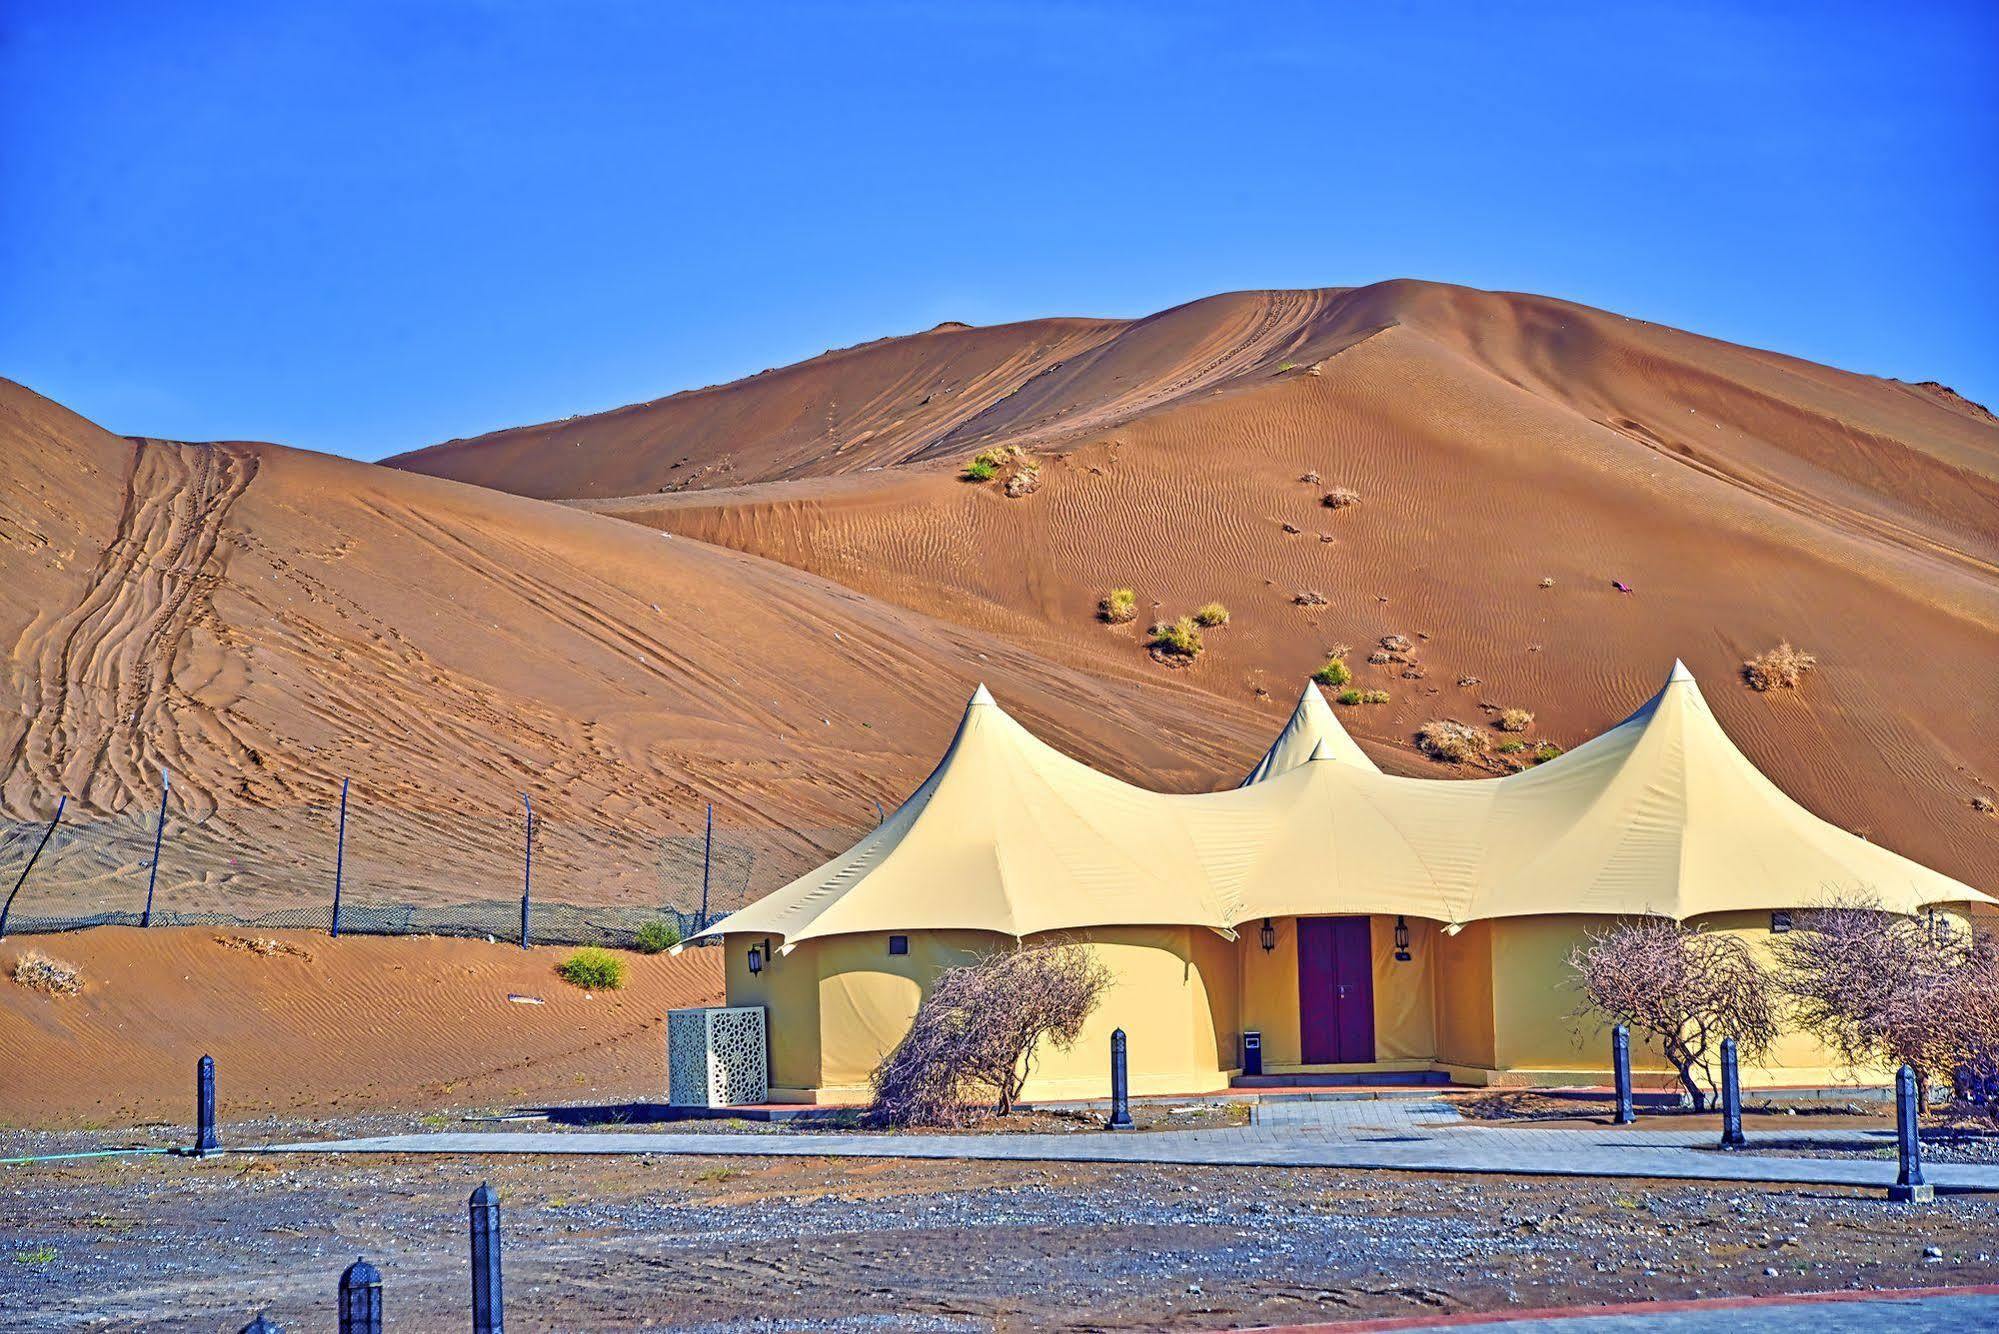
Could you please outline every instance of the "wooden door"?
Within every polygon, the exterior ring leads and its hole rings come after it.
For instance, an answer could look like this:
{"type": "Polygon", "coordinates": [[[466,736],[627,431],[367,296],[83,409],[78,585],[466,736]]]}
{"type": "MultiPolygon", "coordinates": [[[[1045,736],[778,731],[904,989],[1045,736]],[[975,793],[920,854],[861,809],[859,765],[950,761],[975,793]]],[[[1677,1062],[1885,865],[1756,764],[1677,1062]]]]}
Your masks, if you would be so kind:
{"type": "Polygon", "coordinates": [[[1371,920],[1367,917],[1300,918],[1297,932],[1302,1063],[1309,1064],[1367,1064],[1375,1060],[1371,920]]]}

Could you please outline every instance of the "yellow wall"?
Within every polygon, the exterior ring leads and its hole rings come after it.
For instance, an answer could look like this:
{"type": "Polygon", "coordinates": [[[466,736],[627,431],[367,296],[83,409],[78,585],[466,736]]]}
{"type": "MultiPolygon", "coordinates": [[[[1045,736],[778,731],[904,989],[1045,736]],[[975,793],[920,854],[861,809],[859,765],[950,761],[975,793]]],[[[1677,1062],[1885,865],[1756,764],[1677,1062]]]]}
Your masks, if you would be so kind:
{"type": "Polygon", "coordinates": [[[1452,1068],[1489,1069],[1495,1064],[1494,964],[1492,922],[1474,922],[1453,935],[1440,930],[1435,932],[1436,960],[1434,971],[1438,1062],[1452,1068]]]}
{"type": "MultiPolygon", "coordinates": [[[[1375,916],[1370,920],[1374,986],[1376,1064],[1429,1062],[1435,1055],[1435,1028],[1432,974],[1436,925],[1420,918],[1409,920],[1412,959],[1405,964],[1394,960],[1394,916],[1375,916]]],[[[1236,948],[1242,974],[1241,1029],[1262,1032],[1264,1071],[1277,1072],[1334,1068],[1302,1065],[1297,918],[1272,918],[1276,946],[1267,953],[1260,945],[1261,920],[1242,923],[1236,948]]],[[[1226,1054],[1232,1064],[1240,1061],[1238,1044],[1226,1054]]]]}

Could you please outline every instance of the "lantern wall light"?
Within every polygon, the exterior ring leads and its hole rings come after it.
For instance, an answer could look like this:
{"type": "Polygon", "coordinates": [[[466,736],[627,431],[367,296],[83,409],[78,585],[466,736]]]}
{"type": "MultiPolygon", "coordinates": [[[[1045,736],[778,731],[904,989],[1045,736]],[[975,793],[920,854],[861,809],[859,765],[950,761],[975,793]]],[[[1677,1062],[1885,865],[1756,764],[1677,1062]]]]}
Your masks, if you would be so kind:
{"type": "Polygon", "coordinates": [[[752,945],[748,951],[747,962],[748,970],[753,977],[760,974],[765,964],[773,957],[771,940],[767,938],[759,945],[752,945]]]}
{"type": "Polygon", "coordinates": [[[1409,929],[1404,915],[1398,915],[1394,926],[1395,960],[1399,962],[1409,962],[1413,958],[1409,947],[1410,941],[1409,929]]]}
{"type": "Polygon", "coordinates": [[[1271,919],[1265,918],[1259,932],[1259,939],[1262,949],[1267,953],[1274,951],[1276,940],[1276,934],[1271,919]]]}

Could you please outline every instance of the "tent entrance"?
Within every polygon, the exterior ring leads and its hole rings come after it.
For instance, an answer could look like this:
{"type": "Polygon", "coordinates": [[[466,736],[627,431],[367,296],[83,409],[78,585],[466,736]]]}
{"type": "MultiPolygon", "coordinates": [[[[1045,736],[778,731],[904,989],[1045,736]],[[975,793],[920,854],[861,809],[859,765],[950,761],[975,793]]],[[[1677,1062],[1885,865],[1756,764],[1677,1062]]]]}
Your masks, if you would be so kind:
{"type": "Polygon", "coordinates": [[[1371,919],[1365,916],[1300,918],[1297,936],[1299,980],[1301,1059],[1304,1064],[1361,1064],[1375,1061],[1373,971],[1371,919]]]}

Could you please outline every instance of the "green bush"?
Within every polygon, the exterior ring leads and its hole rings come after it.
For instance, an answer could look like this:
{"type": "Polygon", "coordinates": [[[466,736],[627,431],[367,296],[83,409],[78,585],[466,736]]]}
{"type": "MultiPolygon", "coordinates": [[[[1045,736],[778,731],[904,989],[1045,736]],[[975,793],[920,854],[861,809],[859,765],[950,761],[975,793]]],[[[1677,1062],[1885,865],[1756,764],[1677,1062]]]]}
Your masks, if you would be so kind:
{"type": "Polygon", "coordinates": [[[1335,687],[1344,687],[1352,681],[1352,671],[1340,657],[1329,658],[1323,666],[1313,673],[1313,680],[1324,686],[1335,687]]]}
{"type": "Polygon", "coordinates": [[[1099,616],[1106,622],[1115,624],[1129,622],[1136,618],[1136,596],[1134,590],[1127,588],[1110,589],[1099,601],[1099,616]]]}
{"type": "Polygon", "coordinates": [[[1543,742],[1536,749],[1533,756],[1536,763],[1543,763],[1555,758],[1563,753],[1563,747],[1553,742],[1543,742]]]}
{"type": "Polygon", "coordinates": [[[1193,618],[1200,626],[1211,627],[1226,625],[1230,619],[1230,612],[1223,603],[1211,602],[1204,605],[1195,612],[1193,618]]]}
{"type": "Polygon", "coordinates": [[[996,464],[982,455],[968,463],[961,474],[964,480],[977,483],[991,480],[997,474],[998,468],[996,464]]]}
{"type": "Polygon", "coordinates": [[[1512,754],[1525,749],[1526,743],[1516,739],[1512,739],[1498,743],[1497,750],[1503,754],[1512,754]]]}
{"type": "Polygon", "coordinates": [[[1154,647],[1168,653],[1191,658],[1198,655],[1204,648],[1203,639],[1192,617],[1183,617],[1174,622],[1158,622],[1150,629],[1148,642],[1154,647]]]}
{"type": "Polygon", "coordinates": [[[622,987],[625,975],[625,963],[602,948],[587,947],[578,950],[555,968],[558,975],[572,984],[587,990],[616,990],[622,987]]]}
{"type": "Polygon", "coordinates": [[[1336,698],[1337,703],[1349,706],[1355,706],[1364,702],[1364,692],[1357,689],[1348,689],[1341,692],[1336,698]]]}
{"type": "Polygon", "coordinates": [[[636,932],[635,947],[639,952],[646,954],[657,954],[669,949],[680,943],[681,937],[678,926],[674,923],[661,919],[645,922],[636,932]]]}
{"type": "Polygon", "coordinates": [[[1390,695],[1388,691],[1379,689],[1375,689],[1362,692],[1361,702],[1367,704],[1384,704],[1390,702],[1390,695]]]}

